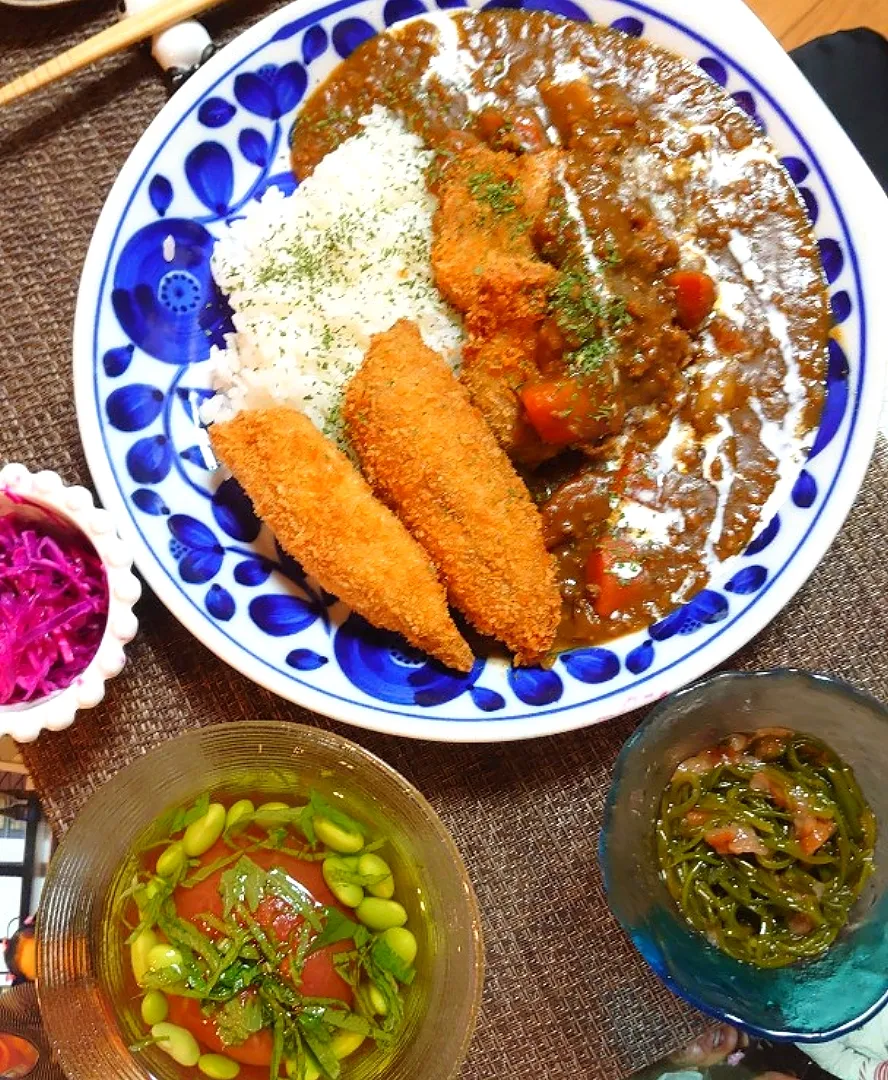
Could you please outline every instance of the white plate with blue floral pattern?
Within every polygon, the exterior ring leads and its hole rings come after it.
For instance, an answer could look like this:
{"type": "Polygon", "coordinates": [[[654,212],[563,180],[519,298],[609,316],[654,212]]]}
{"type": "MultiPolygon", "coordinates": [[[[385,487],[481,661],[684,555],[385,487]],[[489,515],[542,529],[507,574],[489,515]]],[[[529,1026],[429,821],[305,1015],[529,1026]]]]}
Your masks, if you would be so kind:
{"type": "MultiPolygon", "coordinates": [[[[856,496],[874,444],[888,344],[888,306],[875,290],[886,239],[886,205],[883,195],[847,138],[781,48],[739,0],[709,4],[662,0],[655,7],[629,0],[509,0],[509,6],[542,8],[575,18],[593,18],[671,48],[699,64],[766,128],[808,207],[820,248],[838,332],[830,346],[827,399],[819,433],[786,503],[752,543],[688,603],[651,627],[604,646],[562,654],[552,669],[513,669],[503,661],[479,659],[469,675],[455,675],[348,612],[277,548],[233,480],[222,480],[208,468],[208,442],[196,409],[209,392],[209,348],[226,330],[228,309],[212,283],[209,261],[214,241],[229,220],[272,185],[293,190],[287,157],[288,132],[304,98],[361,41],[391,24],[436,8],[435,0],[297,0],[258,23],[219,53],[180,90],[144,134],[122,170],[100,217],[85,265],[77,308],[74,348],[76,397],[83,441],[96,485],[150,586],[185,626],[229,664],[272,691],[320,713],[368,728],[409,736],[450,741],[493,741],[540,736],[599,722],[658,699],[716,666],[753,637],[786,604],[823,557],[856,496]]],[[[460,6],[461,0],[436,0],[441,9],[460,6]]]]}

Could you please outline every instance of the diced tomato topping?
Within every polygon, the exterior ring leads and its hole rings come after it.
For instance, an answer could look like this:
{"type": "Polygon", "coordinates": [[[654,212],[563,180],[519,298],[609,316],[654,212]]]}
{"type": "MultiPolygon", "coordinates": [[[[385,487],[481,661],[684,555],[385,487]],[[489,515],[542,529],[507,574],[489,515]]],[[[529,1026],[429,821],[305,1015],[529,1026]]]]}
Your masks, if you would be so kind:
{"type": "Polygon", "coordinates": [[[715,283],[709,275],[699,271],[685,270],[677,270],[670,274],[667,281],[674,291],[680,325],[689,331],[697,329],[709,315],[713,309],[716,298],[716,290],[715,283]]]}
{"type": "Polygon", "coordinates": [[[718,854],[750,854],[763,855],[767,853],[767,849],[753,829],[743,826],[725,826],[713,829],[704,833],[704,839],[718,854]]]}
{"type": "Polygon", "coordinates": [[[553,445],[566,445],[592,438],[598,438],[608,430],[609,415],[602,418],[600,399],[600,392],[594,392],[590,386],[577,379],[543,381],[529,384],[522,389],[520,396],[529,421],[542,439],[553,445]]]}
{"type": "Polygon", "coordinates": [[[686,813],[684,819],[687,825],[694,827],[705,825],[712,817],[712,811],[697,809],[692,809],[686,813]]]}
{"type": "Polygon", "coordinates": [[[828,819],[821,818],[809,813],[799,813],[794,818],[794,829],[801,848],[804,853],[810,855],[815,853],[835,832],[836,826],[834,822],[828,819]]]}
{"type": "Polygon", "coordinates": [[[629,610],[643,601],[649,593],[651,583],[648,573],[640,559],[640,551],[626,540],[616,537],[605,537],[588,557],[586,569],[587,583],[594,591],[593,605],[600,618],[608,618],[615,612],[629,610]]]}
{"type": "Polygon", "coordinates": [[[790,805],[790,796],[782,780],[765,770],[755,772],[750,779],[750,786],[752,790],[768,795],[778,808],[787,809],[790,805]]]}

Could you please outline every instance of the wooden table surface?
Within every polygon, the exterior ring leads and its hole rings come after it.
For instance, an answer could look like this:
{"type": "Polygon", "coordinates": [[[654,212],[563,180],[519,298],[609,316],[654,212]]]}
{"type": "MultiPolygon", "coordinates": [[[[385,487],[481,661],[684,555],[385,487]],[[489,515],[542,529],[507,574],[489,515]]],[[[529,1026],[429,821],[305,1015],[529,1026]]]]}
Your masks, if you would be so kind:
{"type": "MultiPolygon", "coordinates": [[[[785,47],[790,50],[820,35],[843,29],[850,29],[866,25],[888,37],[888,0],[747,0],[747,2],[785,47]]],[[[710,2],[714,0],[692,0],[697,3],[710,2]]]]}

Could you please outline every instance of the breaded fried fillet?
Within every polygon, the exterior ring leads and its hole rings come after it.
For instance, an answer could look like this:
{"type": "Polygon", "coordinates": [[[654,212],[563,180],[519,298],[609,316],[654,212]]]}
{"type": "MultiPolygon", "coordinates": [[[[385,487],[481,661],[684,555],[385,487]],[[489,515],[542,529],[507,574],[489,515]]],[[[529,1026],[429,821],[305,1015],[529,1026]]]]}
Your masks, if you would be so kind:
{"type": "Polygon", "coordinates": [[[467,316],[461,378],[500,444],[516,460],[534,464],[553,456],[558,450],[543,443],[526,419],[518,394],[523,385],[539,375],[536,362],[537,331],[546,313],[548,291],[558,275],[554,267],[539,258],[531,240],[532,223],[546,209],[559,151],[548,151],[519,158],[484,147],[474,147],[452,158],[438,183],[439,205],[435,215],[431,258],[437,284],[443,295],[467,316]]]}
{"type": "Polygon", "coordinates": [[[447,586],[450,600],[482,633],[501,639],[523,664],[537,660],[551,647],[559,621],[560,599],[555,582],[554,562],[543,543],[541,518],[526,488],[480,414],[443,359],[425,345],[415,324],[402,319],[390,330],[374,337],[361,367],[347,387],[343,412],[350,438],[372,487],[397,513],[434,562],[447,586]]]}
{"type": "Polygon", "coordinates": [[[445,590],[427,556],[393,513],[377,499],[348,458],[301,413],[291,408],[279,406],[239,413],[234,419],[210,427],[210,441],[219,459],[227,465],[250,498],[259,517],[267,523],[283,547],[329,590],[375,626],[400,633],[413,645],[457,670],[470,671],[474,660],[470,648],[459,633],[449,613],[445,590]]]}

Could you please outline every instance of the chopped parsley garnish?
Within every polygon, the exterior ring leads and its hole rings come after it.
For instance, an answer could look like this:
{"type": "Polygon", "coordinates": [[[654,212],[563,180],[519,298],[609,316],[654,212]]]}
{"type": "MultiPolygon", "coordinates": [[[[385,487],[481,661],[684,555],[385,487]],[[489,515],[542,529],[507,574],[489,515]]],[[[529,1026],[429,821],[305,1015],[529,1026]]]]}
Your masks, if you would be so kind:
{"type": "Polygon", "coordinates": [[[590,376],[599,371],[607,357],[613,352],[616,346],[614,335],[633,321],[623,298],[605,295],[603,288],[586,272],[573,270],[562,274],[549,296],[549,310],[570,347],[564,359],[573,375],[590,376]]]}
{"type": "Polygon", "coordinates": [[[518,208],[520,199],[520,188],[516,181],[499,178],[491,171],[483,171],[470,176],[467,181],[469,190],[475,200],[487,206],[498,216],[514,213],[518,208]]]}

